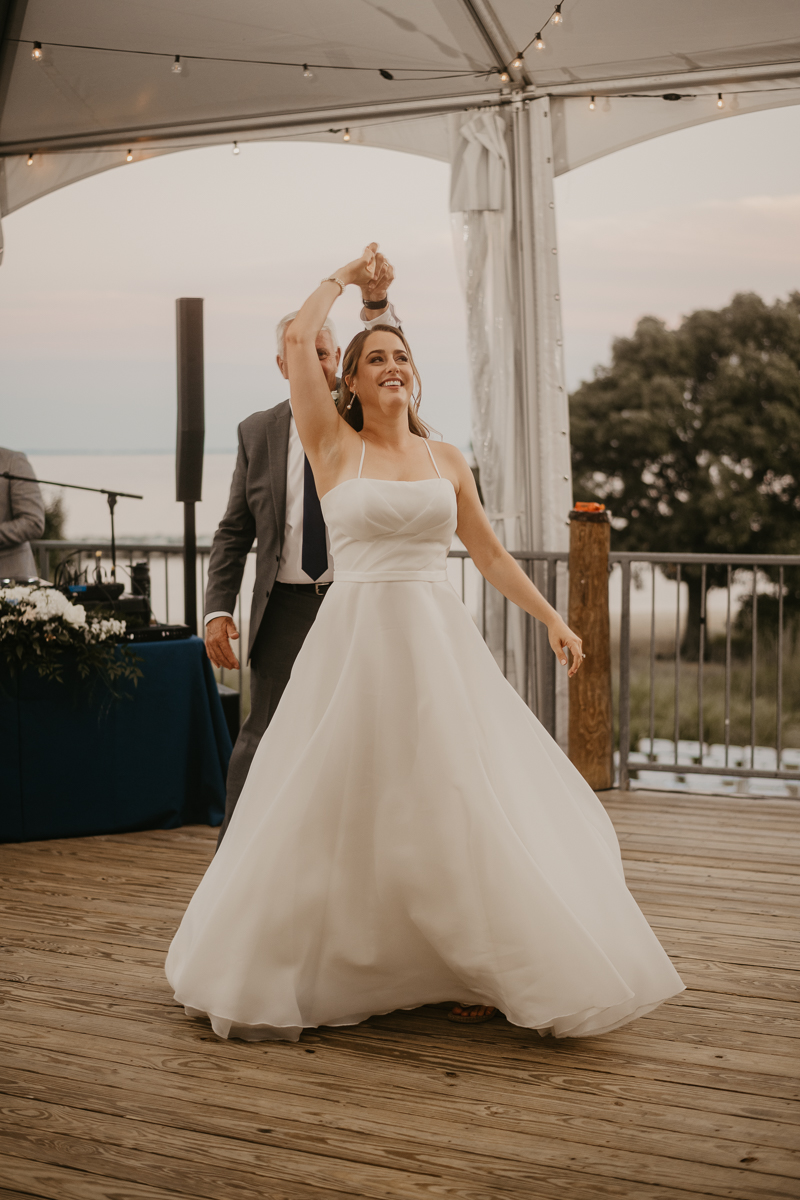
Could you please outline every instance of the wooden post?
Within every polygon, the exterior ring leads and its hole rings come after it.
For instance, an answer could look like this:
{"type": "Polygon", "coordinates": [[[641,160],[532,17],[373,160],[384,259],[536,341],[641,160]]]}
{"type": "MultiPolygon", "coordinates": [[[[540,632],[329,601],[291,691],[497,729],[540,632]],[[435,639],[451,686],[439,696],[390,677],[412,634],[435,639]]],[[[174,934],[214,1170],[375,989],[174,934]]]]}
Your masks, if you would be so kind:
{"type": "Polygon", "coordinates": [[[606,511],[574,511],[570,513],[569,603],[568,624],[582,639],[586,657],[581,668],[569,684],[569,757],[594,790],[613,788],[613,736],[609,607],[608,600],[608,559],[610,548],[610,513],[606,511]]]}

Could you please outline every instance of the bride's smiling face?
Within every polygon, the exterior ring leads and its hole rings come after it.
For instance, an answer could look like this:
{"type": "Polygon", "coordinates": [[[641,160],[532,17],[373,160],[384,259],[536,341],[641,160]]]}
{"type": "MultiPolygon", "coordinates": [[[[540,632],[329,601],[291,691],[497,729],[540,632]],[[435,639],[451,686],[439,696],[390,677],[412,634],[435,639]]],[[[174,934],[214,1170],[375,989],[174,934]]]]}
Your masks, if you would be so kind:
{"type": "Polygon", "coordinates": [[[390,332],[378,330],[370,334],[365,342],[355,375],[346,379],[351,390],[357,393],[365,415],[376,405],[387,416],[407,410],[412,397],[414,376],[408,353],[401,339],[390,332]]]}

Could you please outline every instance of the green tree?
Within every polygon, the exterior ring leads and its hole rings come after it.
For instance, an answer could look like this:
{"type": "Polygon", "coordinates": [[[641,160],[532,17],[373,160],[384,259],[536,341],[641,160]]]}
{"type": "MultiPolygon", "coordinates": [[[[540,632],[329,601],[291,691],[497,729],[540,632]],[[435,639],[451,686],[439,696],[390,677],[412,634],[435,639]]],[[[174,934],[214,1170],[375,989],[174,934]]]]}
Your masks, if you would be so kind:
{"type": "MultiPolygon", "coordinates": [[[[42,540],[64,540],[64,529],[66,516],[61,495],[57,495],[52,500],[45,504],[45,527],[42,536],[42,540]]],[[[47,557],[47,578],[52,580],[54,570],[65,557],[63,552],[49,551],[47,557]]]]}
{"type": "MultiPolygon", "coordinates": [[[[581,385],[571,397],[572,456],[576,498],[606,502],[615,517],[614,546],[623,550],[755,553],[800,553],[800,292],[792,292],[787,300],[767,305],[755,294],[737,294],[725,309],[694,311],[673,331],[655,317],[642,318],[632,337],[614,340],[611,366],[598,368],[593,379],[581,385]]],[[[701,604],[700,571],[683,571],[690,591],[685,651],[697,655],[701,604]]],[[[709,571],[708,586],[721,583],[724,577],[709,571]]]]}

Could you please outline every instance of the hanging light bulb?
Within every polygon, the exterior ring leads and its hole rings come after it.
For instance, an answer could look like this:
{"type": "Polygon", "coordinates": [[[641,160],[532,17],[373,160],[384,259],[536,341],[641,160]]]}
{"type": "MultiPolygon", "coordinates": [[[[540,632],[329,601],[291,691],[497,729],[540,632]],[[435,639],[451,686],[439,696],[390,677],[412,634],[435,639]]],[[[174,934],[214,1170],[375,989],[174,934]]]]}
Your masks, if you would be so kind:
{"type": "Polygon", "coordinates": [[[560,3],[555,5],[555,10],[552,16],[551,20],[554,25],[562,24],[563,19],[561,9],[562,5],[560,3]]]}
{"type": "Polygon", "coordinates": [[[724,108],[724,102],[723,98],[722,93],[718,93],[717,106],[719,108],[724,108]]]}
{"type": "Polygon", "coordinates": [[[126,162],[130,162],[133,160],[133,156],[131,150],[129,149],[126,156],[126,162]]]}
{"type": "Polygon", "coordinates": [[[303,74],[304,78],[310,79],[314,78],[314,74],[307,64],[303,64],[303,74]]]}
{"type": "Polygon", "coordinates": [[[34,162],[34,157],[32,152],[30,152],[27,158],[27,166],[32,166],[34,162]]]}
{"type": "Polygon", "coordinates": [[[33,61],[40,61],[43,57],[43,52],[41,43],[37,41],[33,43],[31,55],[33,61]]]}
{"type": "Polygon", "coordinates": [[[739,104],[738,97],[736,93],[734,93],[731,99],[730,106],[730,111],[739,111],[739,104]]]}
{"type": "Polygon", "coordinates": [[[343,135],[343,141],[348,143],[351,139],[349,128],[345,128],[343,135]]]}
{"type": "Polygon", "coordinates": [[[604,101],[602,111],[607,113],[611,111],[610,99],[607,96],[604,101]]]}
{"type": "Polygon", "coordinates": [[[521,69],[523,65],[523,59],[522,52],[518,52],[517,56],[514,59],[511,63],[511,67],[515,69],[521,69]]]}
{"type": "Polygon", "coordinates": [[[596,106],[595,103],[595,97],[591,96],[590,102],[588,106],[590,110],[594,111],[596,106]]]}
{"type": "Polygon", "coordinates": [[[507,71],[504,70],[499,73],[500,82],[504,83],[509,83],[511,77],[507,71]]]}
{"type": "Polygon", "coordinates": [[[179,55],[175,55],[171,70],[172,70],[172,73],[179,74],[182,72],[182,67],[181,60],[179,55]]]}
{"type": "Polygon", "coordinates": [[[546,46],[542,37],[541,32],[538,32],[534,40],[534,45],[537,50],[542,50],[546,46]]]}
{"type": "Polygon", "coordinates": [[[239,155],[240,149],[236,140],[233,144],[232,153],[235,155],[239,155]]]}

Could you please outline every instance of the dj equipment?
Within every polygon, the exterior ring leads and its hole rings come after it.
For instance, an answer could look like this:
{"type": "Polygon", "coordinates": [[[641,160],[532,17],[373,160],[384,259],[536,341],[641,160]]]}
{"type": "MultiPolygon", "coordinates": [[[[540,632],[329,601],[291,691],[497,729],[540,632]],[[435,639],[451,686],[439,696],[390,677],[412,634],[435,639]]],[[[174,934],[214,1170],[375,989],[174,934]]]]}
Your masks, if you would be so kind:
{"type": "Polygon", "coordinates": [[[165,625],[150,625],[139,628],[130,628],[126,630],[123,640],[129,643],[135,643],[186,639],[192,636],[192,632],[186,624],[167,624],[165,625]]]}
{"type": "Polygon", "coordinates": [[[195,503],[201,500],[204,440],[204,365],[203,342],[203,300],[199,298],[181,298],[176,301],[177,352],[177,387],[178,391],[176,457],[176,499],[184,504],[184,592],[185,622],[193,633],[197,633],[197,601],[195,503]]]}
{"type": "Polygon", "coordinates": [[[113,582],[103,582],[104,583],[69,584],[62,589],[72,602],[86,605],[88,601],[100,604],[114,605],[124,593],[124,584],[113,582]]]}

